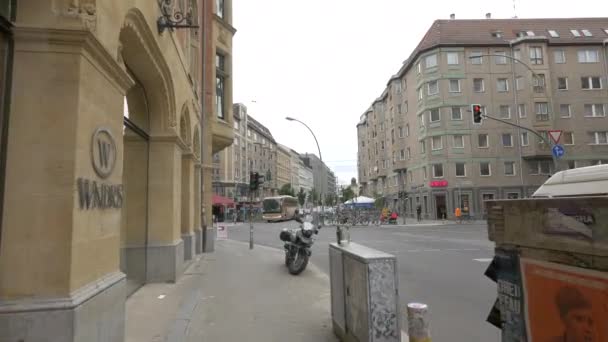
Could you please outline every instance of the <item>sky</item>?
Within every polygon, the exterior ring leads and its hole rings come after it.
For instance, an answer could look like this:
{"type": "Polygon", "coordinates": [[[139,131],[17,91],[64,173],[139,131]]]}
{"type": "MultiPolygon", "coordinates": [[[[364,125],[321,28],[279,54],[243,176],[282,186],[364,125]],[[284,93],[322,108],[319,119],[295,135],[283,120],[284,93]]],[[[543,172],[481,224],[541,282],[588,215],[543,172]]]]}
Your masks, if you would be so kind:
{"type": "Polygon", "coordinates": [[[515,12],[513,0],[440,0],[428,1],[394,0],[233,0],[233,24],[237,31],[233,41],[233,101],[247,105],[249,114],[268,127],[276,141],[301,153],[318,153],[314,139],[305,127],[298,123],[285,120],[286,116],[294,117],[306,123],[314,132],[319,142],[323,160],[336,174],[340,183],[348,183],[352,177],[357,177],[357,135],[356,126],[362,114],[383,91],[390,77],[396,73],[436,19],[448,19],[453,12],[457,19],[483,19],[489,11],[493,18],[511,18],[516,14],[519,18],[562,17],[585,17],[608,16],[608,0],[579,0],[574,3],[551,0],[515,0],[515,12]]]}

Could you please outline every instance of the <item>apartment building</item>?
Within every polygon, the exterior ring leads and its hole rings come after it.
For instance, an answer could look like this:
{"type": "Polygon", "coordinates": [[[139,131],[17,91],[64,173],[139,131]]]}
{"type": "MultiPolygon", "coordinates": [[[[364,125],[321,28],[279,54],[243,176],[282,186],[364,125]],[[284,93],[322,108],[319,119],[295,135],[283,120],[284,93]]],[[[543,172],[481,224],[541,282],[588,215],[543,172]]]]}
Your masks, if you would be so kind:
{"type": "Polygon", "coordinates": [[[489,19],[479,20],[436,20],[396,75],[391,77],[382,93],[362,116],[358,125],[358,173],[363,195],[383,197],[387,205],[411,216],[419,204],[425,217],[438,219],[444,212],[450,217],[456,206],[473,217],[484,217],[483,200],[502,198],[518,198],[528,196],[555,171],[549,146],[530,132],[488,119],[477,125],[472,123],[471,104],[481,104],[486,114],[533,129],[545,137],[549,130],[563,130],[560,144],[564,145],[566,153],[557,163],[557,169],[574,168],[608,162],[608,101],[607,64],[608,18],[532,19],[489,19]]]}
{"type": "Polygon", "coordinates": [[[293,190],[295,188],[292,183],[291,156],[291,149],[281,144],[277,144],[277,188],[280,189],[286,184],[290,184],[293,190]]]}
{"type": "Polygon", "coordinates": [[[237,202],[237,209],[245,202],[249,202],[249,172],[256,172],[264,176],[265,180],[254,200],[258,202],[265,197],[273,196],[278,194],[277,177],[277,144],[272,135],[270,130],[247,113],[247,107],[241,103],[233,105],[233,113],[234,121],[233,126],[234,136],[233,145],[213,155],[213,189],[215,194],[233,199],[237,202]]]}

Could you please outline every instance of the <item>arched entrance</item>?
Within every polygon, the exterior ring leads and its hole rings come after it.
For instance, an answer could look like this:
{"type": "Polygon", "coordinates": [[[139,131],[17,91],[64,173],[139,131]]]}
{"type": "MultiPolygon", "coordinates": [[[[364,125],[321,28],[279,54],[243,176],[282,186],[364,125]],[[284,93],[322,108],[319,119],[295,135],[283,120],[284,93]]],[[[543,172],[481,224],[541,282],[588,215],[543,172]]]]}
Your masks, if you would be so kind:
{"type": "Polygon", "coordinates": [[[131,294],[147,282],[158,282],[175,281],[181,275],[184,254],[180,231],[181,201],[181,152],[178,147],[178,139],[175,115],[175,100],[170,71],[151,31],[140,11],[133,9],[128,12],[119,37],[121,47],[119,53],[125,68],[136,84],[126,93],[125,102],[123,141],[123,182],[125,189],[121,229],[121,269],[127,276],[127,295],[131,294]]]}

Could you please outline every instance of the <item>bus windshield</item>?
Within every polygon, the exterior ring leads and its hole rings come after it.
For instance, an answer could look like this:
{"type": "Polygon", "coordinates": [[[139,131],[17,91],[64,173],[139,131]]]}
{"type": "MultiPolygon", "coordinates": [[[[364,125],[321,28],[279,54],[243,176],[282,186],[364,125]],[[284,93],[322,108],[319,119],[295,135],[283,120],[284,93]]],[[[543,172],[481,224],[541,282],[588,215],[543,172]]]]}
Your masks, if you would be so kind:
{"type": "Polygon", "coordinates": [[[280,213],[281,211],[280,203],[278,199],[265,199],[263,202],[263,209],[264,213],[280,213]]]}

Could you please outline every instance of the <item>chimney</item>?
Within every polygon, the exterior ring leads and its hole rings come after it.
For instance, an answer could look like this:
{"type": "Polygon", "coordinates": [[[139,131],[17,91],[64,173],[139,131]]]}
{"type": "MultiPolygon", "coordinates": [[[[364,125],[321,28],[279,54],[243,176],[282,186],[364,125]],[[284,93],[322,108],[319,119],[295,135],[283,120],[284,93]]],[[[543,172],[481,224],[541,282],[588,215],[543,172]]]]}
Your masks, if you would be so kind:
{"type": "Polygon", "coordinates": [[[455,14],[453,13],[451,14],[450,15],[450,19],[453,20],[455,19],[455,14]]]}
{"type": "Polygon", "coordinates": [[[489,12],[487,13],[486,14],[486,19],[491,19],[491,13],[489,12]]]}

